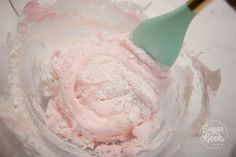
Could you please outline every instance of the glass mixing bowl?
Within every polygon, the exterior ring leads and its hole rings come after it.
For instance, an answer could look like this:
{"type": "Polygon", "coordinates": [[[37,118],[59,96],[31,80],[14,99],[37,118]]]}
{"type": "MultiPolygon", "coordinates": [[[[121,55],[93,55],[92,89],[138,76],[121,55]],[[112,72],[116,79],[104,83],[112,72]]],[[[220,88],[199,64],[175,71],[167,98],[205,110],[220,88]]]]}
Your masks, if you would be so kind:
{"type": "MultiPolygon", "coordinates": [[[[207,118],[209,112],[210,96],[211,87],[206,82],[206,72],[202,63],[198,61],[196,57],[189,56],[189,50],[185,46],[182,50],[181,55],[176,64],[171,70],[174,80],[171,87],[167,91],[160,101],[160,109],[163,114],[163,118],[160,123],[160,129],[155,138],[155,139],[160,145],[155,151],[147,152],[141,152],[139,156],[154,156],[169,157],[177,150],[183,140],[190,132],[197,134],[201,126],[207,118]]],[[[32,124],[30,122],[25,126],[34,128],[33,134],[29,133],[30,136],[36,136],[28,146],[32,154],[38,156],[51,157],[55,156],[59,157],[70,156],[72,157],[81,156],[82,152],[80,147],[67,139],[63,138],[56,134],[49,128],[45,125],[45,121],[42,117],[42,113],[47,107],[48,99],[42,92],[43,87],[40,72],[42,61],[42,57],[47,54],[36,52],[38,53],[30,54],[26,54],[21,62],[23,69],[22,73],[17,75],[21,78],[23,103],[26,103],[27,110],[23,110],[23,112],[29,111],[28,121],[32,120],[32,124]]],[[[152,3],[148,0],[131,1],[145,8],[144,13],[149,17],[157,16],[174,9],[184,3],[184,0],[168,0],[164,1],[160,0],[153,0],[152,3]]],[[[17,0],[9,0],[9,2],[17,16],[21,17],[22,11],[25,5],[29,1],[17,0]]],[[[56,0],[39,0],[40,4],[44,5],[48,7],[53,6],[56,0]]],[[[15,94],[12,99],[15,100],[17,96],[15,94]]],[[[30,43],[32,47],[35,43],[30,43]]],[[[215,72],[213,76],[217,76],[215,72]]],[[[14,88],[10,89],[11,92],[14,88]]]]}

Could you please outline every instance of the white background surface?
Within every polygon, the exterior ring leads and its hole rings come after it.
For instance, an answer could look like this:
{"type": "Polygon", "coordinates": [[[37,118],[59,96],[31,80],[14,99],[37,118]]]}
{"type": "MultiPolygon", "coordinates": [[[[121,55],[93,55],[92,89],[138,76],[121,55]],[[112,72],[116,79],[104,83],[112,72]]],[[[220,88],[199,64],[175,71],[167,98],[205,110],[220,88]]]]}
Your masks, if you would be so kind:
{"type": "MultiPolygon", "coordinates": [[[[194,54],[201,52],[207,52],[200,56],[200,58],[210,69],[215,70],[219,68],[221,69],[222,81],[220,88],[213,102],[213,107],[210,119],[218,120],[224,123],[228,130],[228,138],[223,147],[219,149],[211,149],[207,148],[201,143],[199,138],[188,138],[180,148],[178,152],[173,157],[200,157],[198,156],[207,157],[236,157],[236,91],[236,27],[236,12],[228,6],[224,0],[213,0],[213,3],[196,18],[191,25],[187,34],[185,41],[187,49],[194,54]]],[[[7,0],[0,0],[0,66],[3,61],[2,54],[5,53],[2,49],[2,45],[6,44],[6,38],[7,32],[14,30],[14,22],[17,18],[11,10],[7,0]]],[[[4,67],[0,67],[1,71],[4,67]]],[[[2,141],[0,136],[0,142],[2,141]]]]}
{"type": "Polygon", "coordinates": [[[191,138],[187,139],[176,154],[175,157],[197,157],[201,156],[206,157],[236,157],[236,88],[236,27],[236,12],[228,6],[224,0],[213,0],[213,3],[205,10],[195,19],[190,27],[185,40],[186,46],[190,50],[194,52],[194,53],[205,52],[200,58],[210,69],[215,70],[219,68],[221,69],[222,81],[221,85],[213,102],[212,107],[212,111],[210,119],[218,120],[222,122],[226,125],[228,132],[228,138],[223,147],[219,149],[211,149],[207,148],[202,144],[198,138],[191,138]]]}

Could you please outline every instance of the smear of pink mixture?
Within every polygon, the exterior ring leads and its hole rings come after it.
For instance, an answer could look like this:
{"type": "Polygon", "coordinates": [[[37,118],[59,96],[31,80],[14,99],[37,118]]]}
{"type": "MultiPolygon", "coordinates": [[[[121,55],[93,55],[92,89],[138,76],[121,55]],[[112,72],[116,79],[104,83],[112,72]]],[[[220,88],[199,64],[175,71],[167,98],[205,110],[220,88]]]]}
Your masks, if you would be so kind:
{"type": "Polygon", "coordinates": [[[56,15],[56,14],[53,10],[46,8],[40,7],[38,0],[32,0],[28,2],[24,8],[23,12],[26,16],[26,19],[30,21],[31,22],[38,22],[45,19],[46,18],[52,17],[56,15]]]}

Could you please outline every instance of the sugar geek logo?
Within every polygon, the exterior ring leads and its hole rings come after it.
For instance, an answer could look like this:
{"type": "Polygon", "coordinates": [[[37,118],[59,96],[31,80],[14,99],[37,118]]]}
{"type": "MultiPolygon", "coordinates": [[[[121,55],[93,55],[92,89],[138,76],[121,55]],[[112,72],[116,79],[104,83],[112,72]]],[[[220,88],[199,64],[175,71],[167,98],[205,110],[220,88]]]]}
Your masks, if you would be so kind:
{"type": "Polygon", "coordinates": [[[226,127],[222,122],[215,120],[212,120],[208,121],[202,126],[201,131],[201,136],[200,138],[202,143],[206,146],[211,149],[216,149],[222,147],[226,140],[227,140],[228,136],[227,128],[226,127]]]}

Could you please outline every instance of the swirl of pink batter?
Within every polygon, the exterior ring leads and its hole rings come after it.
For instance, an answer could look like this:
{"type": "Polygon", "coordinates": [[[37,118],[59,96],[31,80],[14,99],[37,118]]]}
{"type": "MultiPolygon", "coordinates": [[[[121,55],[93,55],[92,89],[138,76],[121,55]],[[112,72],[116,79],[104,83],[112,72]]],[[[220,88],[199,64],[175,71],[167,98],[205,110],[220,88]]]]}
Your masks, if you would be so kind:
{"type": "MultiPolygon", "coordinates": [[[[159,128],[159,119],[160,113],[158,103],[160,94],[165,90],[168,85],[169,79],[168,75],[160,75],[160,67],[155,63],[143,52],[138,50],[126,40],[119,38],[115,38],[104,42],[99,42],[90,46],[79,47],[63,51],[57,50],[52,56],[50,60],[51,74],[51,81],[49,85],[50,100],[46,111],[47,123],[55,132],[73,141],[78,141],[82,139],[86,141],[90,144],[95,144],[115,143],[119,142],[117,149],[122,150],[132,151],[131,147],[138,150],[151,144],[151,138],[156,133],[159,128]]],[[[96,149],[107,149],[104,146],[96,149]]]]}

